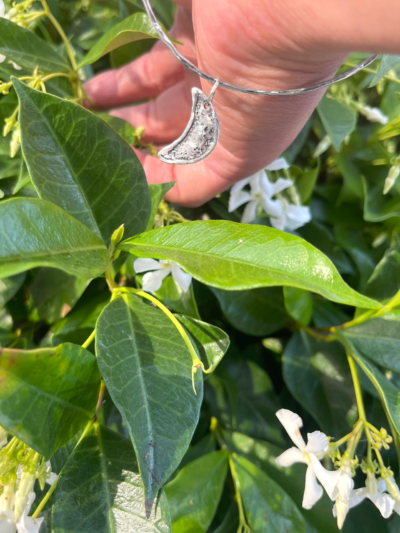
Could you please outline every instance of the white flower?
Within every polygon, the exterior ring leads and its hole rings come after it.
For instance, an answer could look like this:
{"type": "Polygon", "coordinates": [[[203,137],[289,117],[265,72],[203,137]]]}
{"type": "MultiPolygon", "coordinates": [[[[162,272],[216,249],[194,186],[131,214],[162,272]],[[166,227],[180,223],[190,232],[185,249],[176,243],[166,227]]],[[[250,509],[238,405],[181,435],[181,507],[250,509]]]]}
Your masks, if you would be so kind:
{"type": "Polygon", "coordinates": [[[17,64],[14,62],[12,62],[12,64],[15,70],[22,70],[22,67],[21,67],[17,64]]]}
{"type": "Polygon", "coordinates": [[[379,510],[384,518],[388,518],[392,513],[395,506],[395,500],[389,495],[384,493],[386,486],[385,482],[382,480],[378,483],[374,474],[370,472],[367,473],[366,487],[365,487],[351,491],[349,502],[349,509],[359,504],[366,498],[371,500],[379,510]]]}
{"type": "Polygon", "coordinates": [[[18,522],[17,527],[18,533],[39,533],[40,528],[42,523],[44,519],[43,517],[39,518],[34,518],[27,516],[24,514],[18,522]]]}
{"type": "Polygon", "coordinates": [[[306,509],[310,509],[321,497],[323,493],[322,487],[317,483],[317,479],[325,489],[329,497],[333,500],[337,499],[338,493],[337,485],[341,472],[339,471],[327,471],[321,464],[319,460],[324,456],[325,452],[328,448],[328,440],[325,434],[318,431],[308,434],[308,441],[306,446],[299,430],[303,425],[302,420],[297,414],[285,409],[281,409],[276,414],[279,420],[296,446],[288,449],[275,459],[276,463],[280,466],[290,466],[295,463],[304,463],[308,465],[306,476],[305,488],[302,505],[306,509]]]}
{"type": "Polygon", "coordinates": [[[395,503],[394,506],[394,511],[400,515],[400,491],[393,477],[385,479],[380,479],[378,483],[378,489],[382,492],[387,491],[393,499],[395,503]]]}
{"type": "Polygon", "coordinates": [[[0,513],[0,529],[1,533],[16,533],[16,525],[14,521],[14,512],[12,511],[3,511],[1,512],[0,513]]]}
{"type": "Polygon", "coordinates": [[[271,225],[276,229],[284,231],[294,231],[311,221],[311,213],[309,207],[305,206],[299,206],[289,203],[285,200],[269,200],[268,210],[264,209],[270,216],[271,225]]]}
{"type": "Polygon", "coordinates": [[[57,478],[58,477],[56,473],[52,472],[51,462],[47,460],[46,465],[46,473],[48,477],[47,476],[46,483],[47,483],[51,486],[53,485],[57,478]]]}
{"type": "Polygon", "coordinates": [[[6,60],[6,56],[1,54],[0,55],[0,63],[2,63],[6,60]]]}
{"type": "Polygon", "coordinates": [[[3,0],[0,0],[0,18],[3,18],[5,14],[5,5],[3,0]]]}
{"type": "Polygon", "coordinates": [[[191,283],[192,277],[186,273],[176,264],[169,261],[157,261],[153,259],[138,258],[134,263],[134,268],[137,273],[147,272],[143,277],[143,290],[147,292],[156,292],[161,288],[163,280],[171,273],[173,278],[180,288],[186,293],[189,288],[191,283]]]}
{"type": "Polygon", "coordinates": [[[385,115],[383,113],[379,108],[361,105],[359,107],[360,112],[368,119],[366,120],[368,120],[372,122],[376,122],[380,123],[384,125],[388,123],[389,122],[389,118],[385,115]]]}
{"type": "Polygon", "coordinates": [[[350,496],[354,486],[354,482],[351,477],[351,471],[350,460],[343,456],[340,472],[340,476],[337,485],[338,495],[333,508],[333,513],[335,517],[337,516],[338,529],[342,529],[345,519],[349,509],[350,496]]]}

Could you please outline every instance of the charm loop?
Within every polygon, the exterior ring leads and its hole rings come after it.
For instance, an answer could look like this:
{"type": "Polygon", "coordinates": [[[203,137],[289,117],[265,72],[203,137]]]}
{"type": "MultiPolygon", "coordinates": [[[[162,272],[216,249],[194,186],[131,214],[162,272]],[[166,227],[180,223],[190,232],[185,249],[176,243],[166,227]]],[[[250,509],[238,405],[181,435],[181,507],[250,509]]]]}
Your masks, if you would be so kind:
{"type": "Polygon", "coordinates": [[[217,79],[211,91],[209,96],[203,105],[208,106],[211,104],[217,90],[220,84],[220,83],[219,79],[217,79]]]}

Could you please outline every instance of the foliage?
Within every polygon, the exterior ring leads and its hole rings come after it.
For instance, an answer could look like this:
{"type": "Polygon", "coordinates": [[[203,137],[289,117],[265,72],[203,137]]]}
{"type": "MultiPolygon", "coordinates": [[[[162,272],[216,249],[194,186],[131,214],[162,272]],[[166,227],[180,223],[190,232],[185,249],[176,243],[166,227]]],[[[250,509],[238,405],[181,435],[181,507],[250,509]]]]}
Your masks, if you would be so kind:
{"type": "MultiPolygon", "coordinates": [[[[333,504],[343,531],[399,530],[400,493],[398,489],[400,428],[400,251],[399,154],[400,102],[396,96],[400,82],[400,57],[382,56],[380,63],[329,89],[315,113],[281,160],[247,181],[236,196],[224,193],[199,209],[182,209],[163,200],[173,184],[148,186],[142,166],[130,145],[154,153],[155,147],[141,143],[143,129],[85,108],[84,80],[107,68],[123,65],[147,51],[158,38],[139,3],[132,0],[81,1],[25,0],[6,6],[6,17],[0,18],[0,113],[4,136],[0,140],[0,416],[0,456],[1,512],[30,524],[55,533],[123,531],[215,533],[334,532],[333,504]],[[307,480],[317,478],[327,491],[308,506],[303,499],[305,466],[297,461],[308,463],[307,480]],[[354,483],[369,500],[347,514],[354,483]],[[385,523],[375,507],[380,497],[395,512],[385,523]],[[273,191],[260,200],[255,190],[265,178],[273,191]],[[31,519],[24,511],[34,488],[37,498],[31,519]],[[298,433],[302,422],[293,412],[300,413],[309,439],[307,446],[298,433]],[[18,488],[15,509],[3,501],[18,488]],[[298,448],[284,452],[289,442],[280,420],[298,448]],[[317,436],[324,445],[323,452],[310,444],[317,436]],[[328,480],[335,479],[336,498],[330,492],[328,480]],[[279,216],[268,211],[267,205],[280,209],[279,216]],[[351,491],[343,498],[345,481],[351,491]],[[57,481],[50,476],[49,458],[57,481]],[[296,452],[296,462],[286,458],[296,452]]],[[[175,15],[172,3],[162,0],[154,2],[160,20],[169,28],[175,15]]],[[[345,69],[359,61],[357,54],[346,61],[345,69]]],[[[0,513],[0,528],[11,517],[0,513]]]]}

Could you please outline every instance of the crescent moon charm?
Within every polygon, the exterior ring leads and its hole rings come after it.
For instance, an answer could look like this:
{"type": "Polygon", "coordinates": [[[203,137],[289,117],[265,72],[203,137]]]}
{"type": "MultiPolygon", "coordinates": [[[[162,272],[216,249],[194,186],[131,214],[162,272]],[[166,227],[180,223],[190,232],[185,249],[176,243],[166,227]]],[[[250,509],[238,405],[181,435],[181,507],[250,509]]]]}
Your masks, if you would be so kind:
{"type": "Polygon", "coordinates": [[[213,93],[208,97],[199,88],[192,88],[192,110],[190,120],[186,128],[181,137],[168,146],[162,149],[158,155],[159,159],[165,163],[179,165],[196,163],[206,158],[214,150],[217,145],[219,136],[219,123],[211,101],[213,93]]]}

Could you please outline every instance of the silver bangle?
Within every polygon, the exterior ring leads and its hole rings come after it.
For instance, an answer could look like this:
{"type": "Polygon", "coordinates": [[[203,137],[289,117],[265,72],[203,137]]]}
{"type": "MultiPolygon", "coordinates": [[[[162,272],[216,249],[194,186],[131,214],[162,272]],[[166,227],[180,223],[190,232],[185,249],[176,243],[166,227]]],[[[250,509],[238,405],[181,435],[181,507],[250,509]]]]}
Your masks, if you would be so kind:
{"type": "Polygon", "coordinates": [[[301,88],[282,90],[257,90],[239,86],[228,83],[211,76],[198,68],[179,53],[159,23],[155,15],[149,0],[142,0],[146,11],[154,28],[158,34],[161,40],[169,49],[176,59],[182,63],[185,67],[196,74],[200,77],[214,84],[218,81],[220,87],[230,90],[247,94],[267,96],[292,96],[311,92],[331,85],[349,78],[371,64],[379,56],[376,54],[372,55],[353,68],[328,80],[320,82],[316,84],[301,88]]]}

